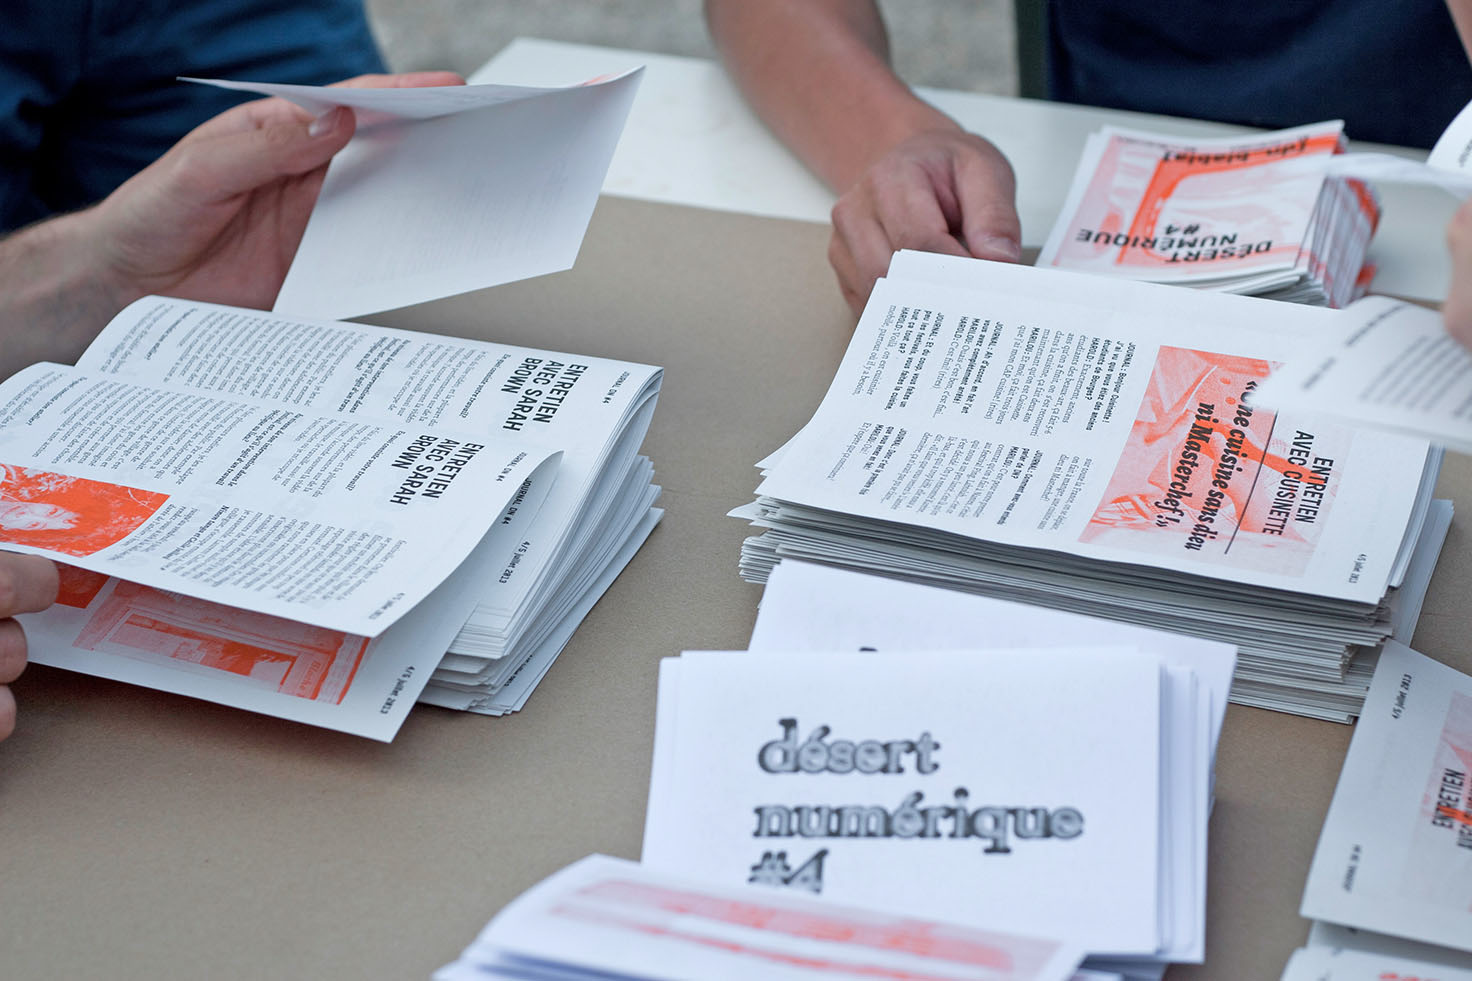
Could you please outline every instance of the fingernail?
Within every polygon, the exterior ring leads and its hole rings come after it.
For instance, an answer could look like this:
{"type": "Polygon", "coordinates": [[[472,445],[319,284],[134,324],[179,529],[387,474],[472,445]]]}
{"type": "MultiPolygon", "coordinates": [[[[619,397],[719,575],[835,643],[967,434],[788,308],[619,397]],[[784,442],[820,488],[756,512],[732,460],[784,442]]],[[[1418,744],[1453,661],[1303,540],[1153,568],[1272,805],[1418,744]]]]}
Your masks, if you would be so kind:
{"type": "Polygon", "coordinates": [[[308,134],[310,138],[316,138],[336,128],[341,123],[341,114],[348,110],[344,107],[338,106],[330,109],[316,117],[309,126],[308,134]]]}
{"type": "Polygon", "coordinates": [[[1017,261],[1021,258],[1022,252],[1020,242],[1008,236],[991,236],[983,239],[978,243],[973,243],[973,255],[979,258],[1013,262],[1017,261]]]}

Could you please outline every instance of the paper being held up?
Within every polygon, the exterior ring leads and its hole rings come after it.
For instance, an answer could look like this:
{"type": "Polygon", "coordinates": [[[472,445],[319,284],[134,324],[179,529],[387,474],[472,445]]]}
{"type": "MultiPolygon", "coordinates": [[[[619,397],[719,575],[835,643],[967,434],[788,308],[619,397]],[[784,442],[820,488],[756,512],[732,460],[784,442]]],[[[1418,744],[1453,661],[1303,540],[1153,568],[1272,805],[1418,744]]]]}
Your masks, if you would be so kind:
{"type": "Polygon", "coordinates": [[[360,89],[208,81],[223,87],[286,97],[313,112],[344,104],[359,112],[359,130],[332,163],[274,309],[298,316],[344,319],[571,268],[643,70],[636,69],[615,78],[565,89],[520,89],[510,86],[472,86],[419,89],[360,89]]]}

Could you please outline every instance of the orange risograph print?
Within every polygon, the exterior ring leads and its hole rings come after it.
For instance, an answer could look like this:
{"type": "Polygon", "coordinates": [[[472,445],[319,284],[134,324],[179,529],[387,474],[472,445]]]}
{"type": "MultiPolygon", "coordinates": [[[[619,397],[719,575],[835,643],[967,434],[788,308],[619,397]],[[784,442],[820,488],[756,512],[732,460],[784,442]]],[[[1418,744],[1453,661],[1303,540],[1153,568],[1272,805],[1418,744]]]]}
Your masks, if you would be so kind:
{"type": "Polygon", "coordinates": [[[59,589],[56,601],[58,605],[82,609],[86,609],[102,590],[110,578],[108,575],[83,569],[63,563],[57,563],[59,575],[59,589]]]}
{"type": "Polygon", "coordinates": [[[1404,869],[1403,886],[1411,896],[1460,913],[1472,913],[1472,697],[1453,691],[1413,828],[1408,829],[1411,842],[1404,869]]]}
{"type": "Polygon", "coordinates": [[[98,606],[74,643],[77,648],[117,654],[171,667],[228,672],[248,679],[254,684],[286,695],[338,704],[347,693],[369,643],[366,638],[214,603],[119,580],[110,596],[98,606]]]}
{"type": "Polygon", "coordinates": [[[1322,132],[1281,143],[1244,144],[1213,152],[1115,133],[1109,136],[1052,263],[1057,267],[1166,280],[1216,277],[1291,266],[1298,254],[1325,179],[1321,161],[1333,153],[1338,141],[1337,129],[1327,128],[1322,132]]]}
{"type": "Polygon", "coordinates": [[[1125,447],[1099,505],[1079,540],[1154,555],[1178,555],[1217,565],[1296,576],[1305,572],[1337,492],[1340,476],[1337,462],[1345,458],[1353,435],[1346,428],[1315,423],[1311,432],[1288,424],[1268,410],[1254,409],[1245,398],[1273,368],[1272,362],[1162,346],[1125,447]]]}
{"type": "Polygon", "coordinates": [[[942,981],[963,976],[993,978],[1034,977],[1061,946],[1057,941],[899,919],[890,915],[839,907],[830,909],[794,904],[779,892],[767,899],[754,889],[752,898],[738,898],[677,887],[606,878],[588,884],[557,902],[550,912],[560,918],[594,924],[628,935],[685,946],[713,948],[733,958],[745,958],[747,977],[762,977],[764,967],[797,964],[821,977],[869,977],[894,981],[942,981]],[[898,949],[913,957],[912,967],[894,968],[887,959],[898,949]],[[794,940],[820,942],[800,957],[790,947],[794,940]]]}
{"type": "Polygon", "coordinates": [[[70,555],[91,555],[121,540],[145,523],[170,497],[166,494],[0,463],[0,542],[44,548],[70,555]]]}

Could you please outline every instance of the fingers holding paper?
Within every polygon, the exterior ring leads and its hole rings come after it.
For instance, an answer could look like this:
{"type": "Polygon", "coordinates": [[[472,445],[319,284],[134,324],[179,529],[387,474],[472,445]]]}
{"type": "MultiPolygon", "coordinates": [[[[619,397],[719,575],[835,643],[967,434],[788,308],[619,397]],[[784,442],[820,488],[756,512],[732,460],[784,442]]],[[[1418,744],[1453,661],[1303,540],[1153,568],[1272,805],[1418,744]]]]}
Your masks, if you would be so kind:
{"type": "Polygon", "coordinates": [[[58,588],[58,575],[55,563],[37,556],[0,552],[0,741],[10,735],[16,723],[16,703],[8,686],[21,675],[27,660],[27,650],[24,632],[14,616],[20,613],[41,611],[54,602],[58,588]]]}
{"type": "Polygon", "coordinates": [[[908,249],[1004,261],[1020,259],[1020,224],[1015,207],[1015,182],[1011,166],[991,142],[957,128],[925,130],[902,141],[871,165],[835,205],[832,215],[834,229],[828,253],[846,300],[856,313],[861,311],[877,278],[885,274],[893,251],[908,249]]]}
{"type": "MultiPolygon", "coordinates": [[[[352,110],[339,107],[316,117],[283,99],[269,98],[240,105],[197,127],[157,161],[121,187],[91,213],[99,265],[125,302],[151,292],[269,309],[292,261],[331,158],[351,139],[355,126],[352,110]]],[[[447,72],[362,76],[341,84],[352,87],[416,87],[464,84],[460,76],[447,72]]]]}

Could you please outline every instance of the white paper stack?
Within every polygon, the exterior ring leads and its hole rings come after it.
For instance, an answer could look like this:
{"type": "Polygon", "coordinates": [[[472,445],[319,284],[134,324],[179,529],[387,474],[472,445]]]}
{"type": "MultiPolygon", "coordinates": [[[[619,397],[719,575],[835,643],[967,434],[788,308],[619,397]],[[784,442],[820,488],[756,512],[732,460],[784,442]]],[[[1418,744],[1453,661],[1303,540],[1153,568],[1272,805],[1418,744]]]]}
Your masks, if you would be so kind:
{"type": "Polygon", "coordinates": [[[1139,648],[1067,646],[1052,649],[876,652],[692,652],[661,663],[656,736],[642,860],[652,868],[733,887],[748,882],[873,908],[1011,932],[1059,937],[1092,953],[1132,959],[1200,959],[1204,932],[1204,874],[1212,718],[1210,692],[1195,671],[1139,648]]]}
{"type": "MultiPolygon", "coordinates": [[[[1193,671],[1210,696],[1208,760],[1214,760],[1237,653],[1231,645],[1107,620],[796,561],[777,566],[766,583],[749,646],[752,651],[885,651],[974,649],[979,643],[1019,649],[1106,644],[1130,646],[1161,658],[1166,663],[1193,671]]],[[[1189,828],[1177,827],[1184,837],[1162,844],[1175,855],[1189,855],[1195,874],[1181,891],[1193,900],[1179,907],[1171,932],[1177,939],[1171,950],[1149,960],[1112,961],[1107,966],[1135,979],[1170,961],[1198,961],[1203,953],[1206,852],[1189,828]]]]}
{"type": "Polygon", "coordinates": [[[594,854],[544,880],[503,909],[453,963],[434,973],[435,981],[463,981],[491,977],[538,981],[577,981],[581,979],[669,981],[845,979],[922,978],[934,981],[1062,981],[1074,976],[1079,950],[1058,940],[957,926],[941,921],[878,912],[822,901],[800,893],[768,891],[745,885],[720,886],[659,872],[629,861],[594,854]]]}
{"type": "Polygon", "coordinates": [[[1311,864],[1301,910],[1305,917],[1463,952],[1462,967],[1472,968],[1472,678],[1397,643],[1383,651],[1311,864]]]}
{"type": "Polygon", "coordinates": [[[91,503],[50,531],[15,513],[0,521],[0,540],[77,565],[57,606],[28,620],[34,660],[387,740],[417,699],[492,714],[518,709],[575,627],[659,521],[651,465],[637,453],[653,411],[663,372],[651,366],[346,323],[303,320],[258,311],[155,297],[135,303],[110,322],[73,369],[40,365],[6,382],[8,410],[0,441],[9,447],[0,483],[10,511],[57,513],[50,502],[66,497],[91,503]],[[65,399],[44,395],[52,385],[73,393],[65,399]]]}
{"type": "Polygon", "coordinates": [[[1233,699],[1243,703],[1347,722],[1362,704],[1377,647],[1393,634],[1408,640],[1451,514],[1430,499],[1441,456],[1424,441],[1357,430],[1326,416],[1255,409],[1250,396],[1293,340],[1322,332],[1338,313],[1251,298],[926,254],[900,252],[874,292],[825,399],[802,432],[765,461],[757,501],[732,513],[765,530],[742,546],[741,574],[760,583],[780,560],[798,558],[1122,620],[1238,645],[1240,655],[1233,699]]]}
{"type": "Polygon", "coordinates": [[[1037,261],[1039,266],[1263,296],[1300,303],[1341,307],[1363,294],[1369,278],[1364,259],[1381,210],[1374,191],[1360,179],[1329,174],[1329,158],[1343,150],[1342,122],[1334,121],[1275,132],[1211,139],[1192,139],[1107,127],[1089,137],[1065,203],[1037,261]]]}

